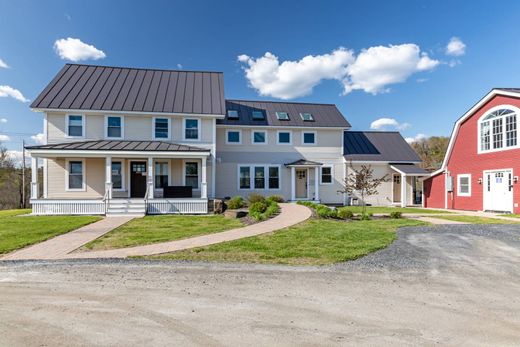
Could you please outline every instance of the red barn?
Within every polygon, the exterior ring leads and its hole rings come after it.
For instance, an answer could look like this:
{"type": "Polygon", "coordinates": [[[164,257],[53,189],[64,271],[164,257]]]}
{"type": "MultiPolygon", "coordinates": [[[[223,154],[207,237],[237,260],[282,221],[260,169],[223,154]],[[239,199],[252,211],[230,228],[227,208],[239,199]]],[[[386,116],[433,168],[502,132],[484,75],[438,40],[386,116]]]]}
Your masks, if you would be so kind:
{"type": "Polygon", "coordinates": [[[494,211],[520,213],[520,186],[517,179],[520,174],[520,145],[517,122],[520,116],[520,89],[509,88],[505,89],[494,89],[490,92],[456,122],[452,134],[446,154],[441,168],[424,181],[424,207],[465,210],[494,211]]]}

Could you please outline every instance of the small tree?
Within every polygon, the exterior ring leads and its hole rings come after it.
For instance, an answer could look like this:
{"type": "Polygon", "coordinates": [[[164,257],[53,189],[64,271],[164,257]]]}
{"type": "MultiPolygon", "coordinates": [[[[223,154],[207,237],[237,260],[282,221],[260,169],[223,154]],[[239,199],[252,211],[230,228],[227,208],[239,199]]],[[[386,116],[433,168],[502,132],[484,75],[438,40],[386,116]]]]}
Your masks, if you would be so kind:
{"type": "Polygon", "coordinates": [[[358,191],[362,202],[362,214],[366,215],[366,207],[365,198],[374,195],[378,194],[378,187],[384,182],[389,181],[389,175],[387,174],[380,178],[374,178],[373,171],[371,165],[361,165],[359,169],[357,169],[350,163],[350,167],[351,171],[344,180],[342,190],[338,191],[339,193],[351,195],[358,191]]]}

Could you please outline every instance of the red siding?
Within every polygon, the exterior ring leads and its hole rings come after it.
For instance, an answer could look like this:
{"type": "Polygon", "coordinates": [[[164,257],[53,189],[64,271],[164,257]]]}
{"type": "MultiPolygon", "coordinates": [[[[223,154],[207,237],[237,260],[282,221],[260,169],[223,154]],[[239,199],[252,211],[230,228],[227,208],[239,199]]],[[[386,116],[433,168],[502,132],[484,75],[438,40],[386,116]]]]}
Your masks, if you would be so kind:
{"type": "MultiPolygon", "coordinates": [[[[500,105],[512,105],[520,108],[520,99],[506,96],[495,96],[471,116],[462,123],[457,134],[447,168],[453,178],[454,193],[450,193],[448,201],[448,208],[464,210],[483,210],[483,184],[478,183],[479,179],[483,179],[483,170],[513,169],[513,176],[520,176],[520,149],[512,149],[482,154],[478,154],[478,119],[491,108],[500,105]],[[457,196],[457,174],[471,174],[471,197],[466,197],[457,196]]],[[[425,205],[431,207],[437,207],[440,200],[438,195],[442,195],[442,207],[444,207],[444,178],[442,174],[425,180],[425,205]]],[[[520,201],[520,183],[515,183],[513,189],[513,202],[516,206],[520,201]]],[[[514,213],[520,213],[520,207],[514,207],[514,213]]]]}

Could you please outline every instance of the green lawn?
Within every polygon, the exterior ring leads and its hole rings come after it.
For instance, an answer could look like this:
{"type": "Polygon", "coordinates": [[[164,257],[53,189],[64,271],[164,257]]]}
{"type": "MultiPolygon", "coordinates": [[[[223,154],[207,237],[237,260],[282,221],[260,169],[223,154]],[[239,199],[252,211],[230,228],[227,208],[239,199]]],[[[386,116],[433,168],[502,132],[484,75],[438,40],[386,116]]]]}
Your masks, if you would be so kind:
{"type": "Polygon", "coordinates": [[[435,216],[434,218],[456,221],[472,224],[515,224],[520,222],[491,218],[471,216],[454,215],[452,216],[435,216]]]}
{"type": "Polygon", "coordinates": [[[322,265],[355,259],[387,246],[396,238],[396,229],[403,226],[410,226],[425,225],[426,223],[406,219],[361,221],[349,222],[320,219],[313,219],[298,225],[272,233],[224,243],[172,253],[148,257],[148,259],[164,259],[232,262],[269,263],[304,265],[322,265]]]}
{"type": "Polygon", "coordinates": [[[176,240],[183,239],[204,234],[214,233],[244,226],[238,219],[226,218],[222,215],[197,216],[163,215],[161,216],[146,216],[142,218],[135,219],[125,224],[97,239],[85,245],[83,249],[94,250],[102,250],[129,247],[176,240]]]}
{"type": "MultiPolygon", "coordinates": [[[[388,214],[396,211],[404,213],[419,214],[451,214],[451,212],[439,210],[432,210],[420,208],[406,207],[408,208],[394,207],[385,207],[371,206],[367,206],[367,211],[376,214],[388,214]]],[[[354,213],[362,213],[362,206],[347,206],[346,209],[350,210],[354,213]]]]}
{"type": "Polygon", "coordinates": [[[515,218],[520,218],[520,214],[502,214],[498,216],[508,217],[515,218]]]}
{"type": "Polygon", "coordinates": [[[88,216],[22,216],[20,215],[30,213],[30,210],[5,210],[0,212],[0,254],[4,254],[23,247],[46,240],[53,237],[73,230],[100,219],[100,217],[88,216]]]}

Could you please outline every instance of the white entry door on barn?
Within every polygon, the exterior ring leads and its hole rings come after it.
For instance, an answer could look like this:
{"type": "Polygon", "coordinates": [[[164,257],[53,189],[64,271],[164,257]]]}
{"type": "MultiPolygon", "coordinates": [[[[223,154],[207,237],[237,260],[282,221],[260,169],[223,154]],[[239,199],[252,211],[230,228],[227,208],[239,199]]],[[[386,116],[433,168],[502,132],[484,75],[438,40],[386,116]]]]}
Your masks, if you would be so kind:
{"type": "Polygon", "coordinates": [[[513,181],[512,170],[497,170],[495,171],[484,171],[484,189],[483,200],[484,210],[488,211],[513,212],[513,181]]]}

